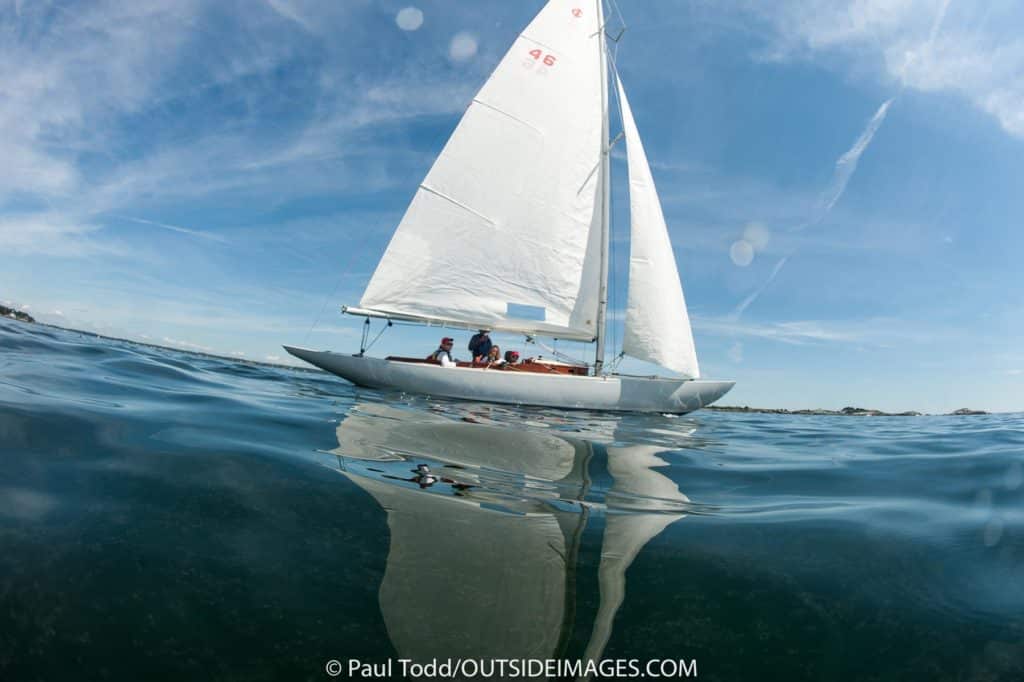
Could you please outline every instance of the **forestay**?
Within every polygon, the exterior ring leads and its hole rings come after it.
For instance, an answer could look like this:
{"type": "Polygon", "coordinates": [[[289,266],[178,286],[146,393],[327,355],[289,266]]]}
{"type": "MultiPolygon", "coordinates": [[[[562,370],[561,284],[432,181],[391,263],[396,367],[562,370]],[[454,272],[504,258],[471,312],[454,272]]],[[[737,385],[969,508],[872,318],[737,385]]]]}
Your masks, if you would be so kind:
{"type": "Polygon", "coordinates": [[[600,254],[600,221],[595,218],[602,178],[599,170],[602,148],[602,64],[604,47],[600,1],[551,0],[519,37],[475,98],[415,195],[360,301],[360,308],[405,319],[543,334],[571,339],[591,340],[595,337],[600,270],[593,262],[600,254]]]}
{"type": "Polygon", "coordinates": [[[647,159],[621,80],[617,79],[627,151],[630,199],[631,229],[628,296],[623,345],[623,352],[635,358],[652,362],[692,378],[699,378],[699,368],[689,319],[680,279],[661,206],[647,159]]]}

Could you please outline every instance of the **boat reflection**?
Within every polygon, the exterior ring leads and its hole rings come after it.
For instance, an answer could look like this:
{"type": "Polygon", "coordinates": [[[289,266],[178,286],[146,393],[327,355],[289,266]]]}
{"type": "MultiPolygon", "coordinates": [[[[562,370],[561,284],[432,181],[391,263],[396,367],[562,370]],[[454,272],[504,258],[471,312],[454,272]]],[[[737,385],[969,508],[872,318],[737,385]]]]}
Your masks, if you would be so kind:
{"type": "MultiPolygon", "coordinates": [[[[375,403],[356,406],[337,428],[338,447],[331,451],[341,472],[373,497],[387,513],[391,544],[380,592],[380,607],[391,641],[400,657],[422,662],[437,658],[576,658],[598,661],[611,637],[613,621],[626,595],[626,572],[643,547],[667,526],[685,515],[689,500],[666,475],[655,470],[666,465],[657,446],[606,447],[552,433],[454,421],[435,415],[397,410],[375,403]],[[581,547],[600,543],[597,575],[598,607],[577,610],[579,571],[593,571],[594,565],[580,566],[581,547]]],[[[597,556],[597,547],[588,546],[586,556],[597,556]]]]}

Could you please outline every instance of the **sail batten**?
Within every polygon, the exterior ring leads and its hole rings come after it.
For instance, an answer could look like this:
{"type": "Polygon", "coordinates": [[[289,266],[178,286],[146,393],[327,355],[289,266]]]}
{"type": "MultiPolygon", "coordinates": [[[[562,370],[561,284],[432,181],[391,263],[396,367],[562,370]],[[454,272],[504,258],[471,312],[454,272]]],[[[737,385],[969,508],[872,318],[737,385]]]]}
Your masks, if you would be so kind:
{"type": "Polygon", "coordinates": [[[403,319],[447,320],[566,338],[590,340],[597,336],[599,269],[588,266],[587,259],[594,257],[594,218],[601,195],[592,170],[601,162],[603,105],[600,12],[597,6],[570,0],[551,0],[518,38],[472,102],[412,200],[361,299],[360,308],[384,311],[403,319]],[[524,307],[539,311],[537,320],[519,320],[514,312],[524,307]]]}
{"type": "Polygon", "coordinates": [[[456,199],[437,190],[424,183],[420,185],[420,189],[431,193],[440,198],[444,199],[461,208],[472,213],[483,220],[493,225],[495,221],[484,215],[471,207],[464,204],[456,199]]]}
{"type": "Polygon", "coordinates": [[[543,133],[528,122],[518,118],[509,112],[479,99],[474,99],[472,103],[490,108],[494,111],[503,114],[512,120],[533,130],[539,134],[543,133]]]}
{"type": "Polygon", "coordinates": [[[660,202],[646,155],[621,81],[616,77],[626,142],[629,179],[631,228],[628,295],[622,352],[635,358],[655,363],[691,378],[699,378],[699,367],[683,290],[660,202]]]}

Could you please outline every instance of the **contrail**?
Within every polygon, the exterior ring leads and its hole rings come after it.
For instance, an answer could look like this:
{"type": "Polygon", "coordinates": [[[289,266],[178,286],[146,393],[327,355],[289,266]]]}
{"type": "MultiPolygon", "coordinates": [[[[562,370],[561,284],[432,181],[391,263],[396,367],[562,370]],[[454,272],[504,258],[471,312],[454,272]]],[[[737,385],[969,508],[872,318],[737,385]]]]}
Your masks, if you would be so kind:
{"type": "Polygon", "coordinates": [[[771,283],[779,273],[792,254],[783,257],[777,262],[771,273],[764,283],[754,292],[742,301],[734,310],[731,316],[732,320],[738,320],[748,306],[752,304],[771,283]]]}
{"type": "MultiPolygon", "coordinates": [[[[813,218],[791,229],[791,233],[800,231],[818,224],[827,216],[842,196],[857,167],[860,158],[866,150],[873,138],[884,121],[890,106],[896,98],[895,96],[882,103],[852,147],[839,157],[835,164],[835,168],[831,182],[822,196],[817,213],[813,218]]],[[[731,315],[731,319],[738,320],[749,306],[754,303],[773,281],[795,251],[791,252],[779,260],[764,283],[735,307],[731,315]]]]}
{"type": "Polygon", "coordinates": [[[828,189],[824,195],[825,200],[823,210],[815,223],[820,221],[828,214],[844,193],[849,181],[856,169],[860,158],[884,121],[890,106],[896,97],[893,97],[885,101],[878,109],[864,130],[851,148],[837,159],[832,180],[828,189]]]}
{"type": "Polygon", "coordinates": [[[227,243],[226,239],[219,235],[169,224],[117,214],[108,214],[113,217],[132,222],[154,226],[206,239],[223,243],[227,243]]]}
{"type": "Polygon", "coordinates": [[[951,0],[943,0],[933,22],[925,48],[923,52],[925,59],[929,58],[931,54],[931,50],[940,28],[943,22],[951,0]]]}
{"type": "MultiPolygon", "coordinates": [[[[887,116],[889,108],[906,87],[906,71],[913,58],[904,65],[900,77],[901,85],[898,93],[882,103],[852,147],[838,158],[832,178],[827,190],[823,193],[817,214],[810,220],[795,227],[790,231],[799,231],[818,224],[826,217],[845,192],[847,185],[857,168],[858,162],[887,116]]],[[[795,253],[795,249],[779,260],[765,282],[755,291],[744,299],[734,310],[731,317],[737,320],[743,313],[766,289],[777,276],[788,260],[795,253]]],[[[952,0],[942,0],[931,26],[927,40],[921,52],[913,57],[930,58],[932,49],[952,0]]]]}
{"type": "Polygon", "coordinates": [[[277,13],[281,16],[294,22],[311,34],[315,34],[314,26],[304,17],[286,2],[279,0],[266,0],[267,4],[277,13]]]}

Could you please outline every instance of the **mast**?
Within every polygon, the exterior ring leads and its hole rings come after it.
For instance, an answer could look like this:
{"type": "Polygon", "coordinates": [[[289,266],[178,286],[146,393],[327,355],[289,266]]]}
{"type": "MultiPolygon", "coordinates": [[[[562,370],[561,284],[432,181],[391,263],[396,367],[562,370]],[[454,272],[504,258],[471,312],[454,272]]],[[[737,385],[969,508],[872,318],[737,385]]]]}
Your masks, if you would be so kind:
{"type": "Polygon", "coordinates": [[[601,239],[598,307],[596,319],[596,339],[595,376],[602,373],[604,361],[606,329],[606,317],[608,297],[609,250],[610,188],[610,164],[608,86],[607,44],[604,37],[603,0],[595,0],[598,20],[602,107],[601,170],[600,206],[601,216],[601,239]]]}

